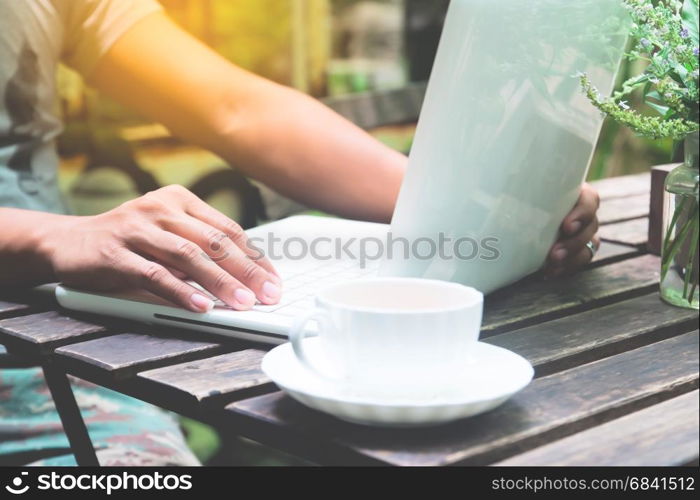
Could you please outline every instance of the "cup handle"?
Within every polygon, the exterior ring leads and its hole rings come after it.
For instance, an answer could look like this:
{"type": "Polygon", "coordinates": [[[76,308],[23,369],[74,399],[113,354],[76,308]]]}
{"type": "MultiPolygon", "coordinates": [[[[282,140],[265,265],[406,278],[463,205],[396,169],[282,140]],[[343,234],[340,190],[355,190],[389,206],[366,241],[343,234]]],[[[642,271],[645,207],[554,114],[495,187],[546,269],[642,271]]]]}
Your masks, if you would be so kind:
{"type": "Polygon", "coordinates": [[[330,317],[327,312],[318,308],[303,315],[296,319],[289,333],[289,338],[296,356],[300,363],[308,370],[326,379],[333,378],[316,367],[309,359],[302,343],[307,336],[307,331],[306,327],[309,322],[313,320],[317,320],[321,328],[327,328],[330,324],[330,317]]]}

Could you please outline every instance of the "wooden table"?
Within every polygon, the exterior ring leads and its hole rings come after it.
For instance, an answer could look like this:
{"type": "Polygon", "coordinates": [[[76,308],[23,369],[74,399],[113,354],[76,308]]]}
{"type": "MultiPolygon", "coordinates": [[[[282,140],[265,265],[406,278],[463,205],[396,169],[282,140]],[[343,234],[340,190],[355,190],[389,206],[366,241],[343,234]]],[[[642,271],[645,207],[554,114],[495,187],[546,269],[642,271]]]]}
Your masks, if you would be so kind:
{"type": "Polygon", "coordinates": [[[458,464],[531,465],[681,465],[698,463],[698,313],[664,305],[657,295],[659,260],[645,250],[649,192],[648,174],[599,182],[603,200],[601,214],[604,245],[594,264],[574,277],[553,281],[529,279],[487,298],[483,340],[512,350],[528,358],[537,369],[534,382],[502,407],[482,416],[438,428],[423,430],[379,430],[347,424],[303,407],[279,392],[258,368],[267,348],[190,332],[152,329],[146,326],[72,314],[58,309],[53,302],[19,294],[0,303],[0,339],[11,355],[0,353],[0,366],[43,365],[75,454],[82,465],[97,463],[66,377],[69,373],[320,464],[454,465],[458,464]]]}

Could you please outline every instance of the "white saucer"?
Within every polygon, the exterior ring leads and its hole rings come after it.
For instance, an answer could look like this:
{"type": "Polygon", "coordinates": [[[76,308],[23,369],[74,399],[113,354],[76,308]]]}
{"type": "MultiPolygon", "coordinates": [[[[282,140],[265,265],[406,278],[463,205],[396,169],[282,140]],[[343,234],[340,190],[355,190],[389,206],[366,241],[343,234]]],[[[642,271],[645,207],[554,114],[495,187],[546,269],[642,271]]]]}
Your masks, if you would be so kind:
{"type": "MultiPolygon", "coordinates": [[[[438,425],[465,418],[489,411],[499,406],[530,383],[534,375],[533,366],[522,357],[505,349],[479,342],[474,347],[462,371],[454,376],[454,386],[430,396],[409,400],[368,398],[341,384],[334,384],[315,375],[299,363],[290,344],[279,346],[267,354],[262,363],[262,371],[290,396],[308,407],[330,414],[342,420],[364,425],[388,427],[417,427],[438,425]]],[[[308,338],[304,342],[308,343],[307,352],[312,355],[319,346],[319,338],[308,338]]]]}

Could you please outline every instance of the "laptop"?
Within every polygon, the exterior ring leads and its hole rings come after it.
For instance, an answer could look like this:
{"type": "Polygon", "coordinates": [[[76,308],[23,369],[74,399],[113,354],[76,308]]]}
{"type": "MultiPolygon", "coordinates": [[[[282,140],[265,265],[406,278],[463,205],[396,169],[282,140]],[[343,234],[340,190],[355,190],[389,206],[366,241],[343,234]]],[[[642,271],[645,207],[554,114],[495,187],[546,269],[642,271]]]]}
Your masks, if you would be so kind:
{"type": "Polygon", "coordinates": [[[285,283],[282,301],[276,306],[256,306],[252,311],[236,312],[219,302],[213,311],[203,314],[191,313],[141,291],[112,294],[99,294],[58,286],[55,293],[60,305],[69,309],[218,334],[256,342],[283,343],[295,318],[311,309],[317,290],[338,282],[380,275],[430,278],[463,283],[488,293],[525,277],[541,268],[556,237],[562,220],[575,205],[600,133],[603,118],[581,93],[577,73],[584,70],[603,95],[611,94],[626,42],[626,18],[618,0],[592,0],[565,2],[507,0],[496,5],[484,0],[453,0],[428,88],[406,176],[391,226],[313,216],[296,216],[250,230],[249,235],[274,263],[285,283]]]}

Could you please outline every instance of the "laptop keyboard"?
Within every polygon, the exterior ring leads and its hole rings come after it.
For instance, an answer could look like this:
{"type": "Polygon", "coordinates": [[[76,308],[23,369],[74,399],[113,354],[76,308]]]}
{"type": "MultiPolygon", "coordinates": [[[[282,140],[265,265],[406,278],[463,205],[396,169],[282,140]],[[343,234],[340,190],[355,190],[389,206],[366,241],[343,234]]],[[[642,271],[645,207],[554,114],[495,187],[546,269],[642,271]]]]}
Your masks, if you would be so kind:
{"type": "MultiPolygon", "coordinates": [[[[272,313],[284,316],[296,317],[312,309],[315,305],[314,299],[318,292],[324,288],[337,283],[369,277],[376,276],[379,268],[379,262],[370,262],[363,269],[357,261],[335,261],[326,262],[316,261],[275,264],[277,270],[283,279],[283,295],[280,303],[271,306],[263,305],[256,305],[253,310],[259,312],[272,313]]],[[[215,299],[216,308],[232,309],[220,300],[215,299]]]]}

